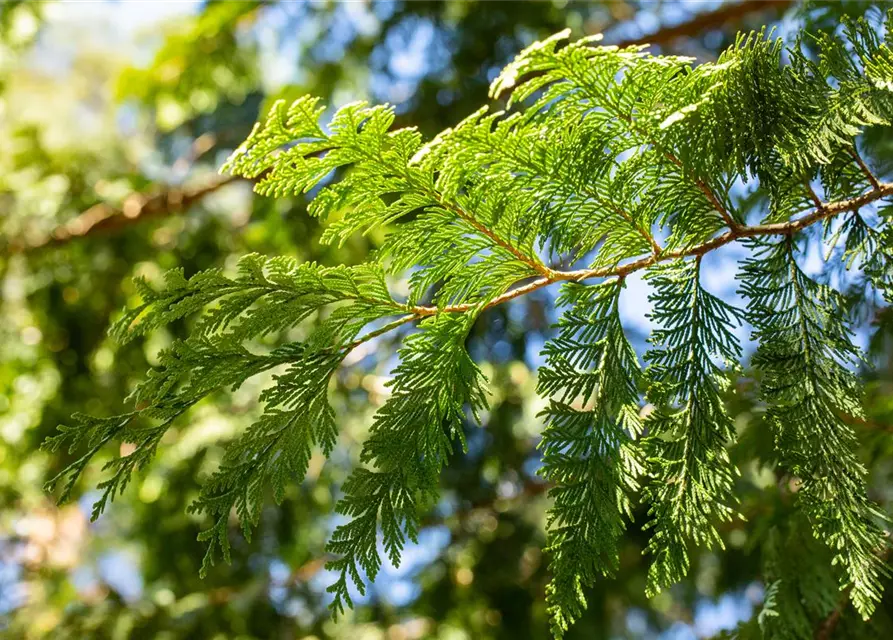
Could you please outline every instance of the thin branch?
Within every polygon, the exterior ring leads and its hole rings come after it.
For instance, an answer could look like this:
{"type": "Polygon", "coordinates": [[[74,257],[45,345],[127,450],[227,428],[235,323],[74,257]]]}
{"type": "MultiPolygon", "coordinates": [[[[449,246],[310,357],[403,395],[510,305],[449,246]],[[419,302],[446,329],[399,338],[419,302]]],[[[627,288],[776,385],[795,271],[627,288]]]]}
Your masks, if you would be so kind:
{"type": "Polygon", "coordinates": [[[652,249],[652,253],[656,255],[662,251],[662,247],[657,242],[651,233],[640,226],[635,220],[631,214],[611,201],[603,199],[595,193],[587,189],[588,194],[596,204],[606,207],[610,209],[619,215],[637,232],[648,242],[652,249]]]}
{"type": "Polygon", "coordinates": [[[893,432],[893,424],[889,424],[843,413],[838,413],[839,417],[845,422],[853,426],[857,426],[874,431],[880,431],[893,432]]]}
{"type": "MultiPolygon", "coordinates": [[[[691,176],[696,186],[720,215],[727,226],[733,231],[742,227],[734,218],[715,194],[711,188],[701,179],[693,175],[691,176]]],[[[662,153],[681,170],[685,174],[685,168],[680,160],[672,153],[667,150],[662,153]]]]}
{"type": "Polygon", "coordinates": [[[96,204],[66,223],[59,226],[45,237],[32,241],[13,241],[8,248],[12,253],[19,253],[63,245],[71,241],[93,233],[117,230],[149,218],[158,217],[186,210],[209,195],[241,178],[229,176],[216,178],[202,186],[190,188],[169,188],[153,194],[133,193],[126,198],[119,209],[107,203],[96,204]]]}
{"type": "Polygon", "coordinates": [[[439,193],[433,191],[432,195],[437,199],[439,205],[453,213],[470,225],[479,232],[499,246],[508,251],[520,261],[545,277],[552,277],[555,272],[547,266],[521,252],[509,242],[507,242],[468,213],[458,206],[445,201],[439,193]]]}
{"type": "MultiPolygon", "coordinates": [[[[598,205],[612,211],[621,217],[627,224],[647,241],[655,254],[660,253],[663,249],[656,241],[649,231],[641,227],[636,221],[634,216],[610,199],[602,196],[589,182],[582,186],[585,195],[598,205]]],[[[527,157],[515,153],[511,153],[501,145],[491,144],[489,148],[493,153],[500,153],[510,160],[516,162],[534,172],[538,172],[540,168],[527,157]]]]}
{"type": "Polygon", "coordinates": [[[216,147],[217,143],[216,136],[210,132],[206,132],[194,139],[187,152],[177,159],[173,164],[171,168],[176,173],[184,173],[190,169],[196,162],[196,161],[216,147]]]}
{"type": "Polygon", "coordinates": [[[720,215],[731,231],[737,231],[742,227],[734,218],[707,183],[695,175],[688,173],[682,161],[671,151],[665,148],[644,129],[640,125],[635,119],[626,114],[615,111],[614,115],[627,122],[634,131],[641,135],[670,162],[679,169],[683,176],[689,177],[706,198],[711,205],[720,215]]]}
{"type": "Polygon", "coordinates": [[[816,210],[820,210],[823,206],[823,202],[818,196],[807,178],[804,181],[804,185],[813,204],[816,210]]]}
{"type": "Polygon", "coordinates": [[[350,343],[344,348],[350,351],[363,344],[377,337],[387,333],[401,326],[419,318],[419,314],[414,313],[404,316],[375,330],[370,332],[350,343]]]}
{"type": "MultiPolygon", "coordinates": [[[[520,261],[545,277],[550,277],[553,273],[551,269],[537,260],[525,254],[516,248],[511,242],[504,239],[479,221],[471,214],[458,205],[445,200],[442,194],[435,189],[426,189],[428,196],[432,198],[443,208],[449,211],[468,224],[478,232],[498,246],[509,252],[520,261]]],[[[377,154],[369,150],[365,150],[365,155],[374,162],[383,162],[380,153],[377,154]]]]}
{"type": "MultiPolygon", "coordinates": [[[[583,269],[571,271],[553,271],[550,276],[544,276],[494,298],[484,308],[489,308],[560,281],[580,281],[592,278],[623,277],[661,262],[680,258],[702,256],[718,248],[744,238],[777,235],[789,235],[800,231],[816,223],[848,211],[853,211],[883,198],[893,196],[893,183],[880,183],[877,189],[851,199],[826,203],[809,214],[798,219],[786,222],[737,227],[696,246],[681,250],[643,257],[620,266],[596,269],[583,269]]],[[[440,308],[428,306],[417,306],[412,308],[412,313],[419,318],[441,313],[462,313],[477,308],[477,304],[467,303],[440,308]]]]}
{"type": "Polygon", "coordinates": [[[815,640],[830,640],[831,637],[838,624],[849,597],[850,589],[846,589],[837,605],[829,616],[825,619],[817,630],[815,636],[815,640]]]}
{"type": "MultiPolygon", "coordinates": [[[[893,183],[882,183],[878,189],[847,200],[821,204],[811,213],[798,219],[787,222],[748,226],[739,226],[699,245],[682,250],[649,255],[620,266],[594,269],[583,269],[571,271],[559,271],[544,267],[550,273],[502,294],[483,305],[483,309],[490,308],[561,281],[580,281],[592,278],[625,277],[632,273],[649,267],[657,263],[687,257],[700,257],[720,247],[743,238],[776,235],[791,235],[825,219],[850,211],[856,210],[872,202],[893,195],[893,183]]],[[[406,308],[407,314],[347,344],[344,348],[349,351],[375,338],[413,321],[441,313],[463,313],[482,308],[480,304],[465,303],[442,307],[420,305],[406,308]]]]}
{"type": "Polygon", "coordinates": [[[849,153],[865,176],[872,188],[876,190],[880,189],[880,184],[878,180],[863,160],[857,150],[854,143],[852,148],[847,149],[849,153]]]}
{"type": "MultiPolygon", "coordinates": [[[[834,609],[822,622],[816,630],[814,638],[817,640],[830,640],[839,623],[848,602],[852,587],[850,586],[843,590],[837,604],[834,609]]],[[[886,559],[891,550],[888,544],[881,549],[877,550],[876,554],[882,559],[886,559]]],[[[890,535],[887,531],[884,538],[889,540],[890,535]]]]}
{"type": "Polygon", "coordinates": [[[654,33],[635,38],[627,39],[612,43],[621,47],[645,44],[664,46],[679,38],[686,37],[695,37],[707,31],[723,27],[729,24],[738,22],[750,15],[770,11],[781,14],[795,3],[791,0],[745,0],[741,2],[733,2],[725,4],[713,11],[699,13],[687,21],[677,25],[662,28],[654,33]]]}
{"type": "Polygon", "coordinates": [[[407,308],[408,314],[365,335],[345,347],[350,350],[372,339],[410,322],[441,313],[464,313],[477,309],[481,310],[494,307],[537,290],[562,281],[572,281],[577,282],[592,278],[624,277],[661,262],[688,257],[700,257],[718,248],[744,238],[778,235],[791,235],[821,221],[849,211],[854,211],[868,204],[893,195],[893,183],[880,183],[877,189],[851,199],[821,204],[813,212],[798,219],[786,222],[737,227],[696,246],[676,251],[650,255],[619,266],[595,269],[583,269],[571,271],[550,270],[550,275],[538,278],[524,285],[508,291],[492,299],[484,305],[468,303],[441,307],[421,305],[407,308]]]}

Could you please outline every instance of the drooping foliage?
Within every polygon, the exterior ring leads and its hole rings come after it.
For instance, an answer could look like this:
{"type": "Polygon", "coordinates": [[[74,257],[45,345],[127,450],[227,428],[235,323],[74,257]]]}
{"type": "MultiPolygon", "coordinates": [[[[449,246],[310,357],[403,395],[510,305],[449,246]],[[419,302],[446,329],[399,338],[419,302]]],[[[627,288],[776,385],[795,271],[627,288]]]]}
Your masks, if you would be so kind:
{"type": "MultiPolygon", "coordinates": [[[[846,416],[860,417],[860,391],[850,368],[861,361],[847,325],[846,308],[832,288],[811,277],[803,265],[810,241],[843,246],[828,256],[864,273],[888,297],[893,250],[888,219],[878,205],[893,195],[893,186],[873,171],[863,132],[893,124],[893,13],[881,39],[872,20],[848,23],[844,38],[818,37],[819,58],[762,33],[744,35],[714,63],[647,54],[644,47],[600,47],[596,36],[569,42],[565,32],[525,49],[492,84],[492,98],[507,96],[506,112],[483,108],[426,143],[414,128],[393,129],[394,109],[354,102],[326,117],[326,108],[312,96],[274,105],[223,169],[256,180],[256,191],[274,197],[306,192],[314,197],[309,212],[327,222],[323,242],[339,244],[358,233],[385,232],[381,245],[366,265],[328,267],[249,255],[233,278],[215,270],[190,277],[172,271],[160,290],[141,282],[142,305],[126,312],[113,333],[123,340],[198,312],[190,337],[173,343],[133,396],[135,411],[111,418],[80,417],[49,444],[89,450],[63,474],[67,491],[94,453],[114,439],[133,444],[132,452],[113,461],[94,516],[125,486],[132,471],[148,464],[172,421],[215,389],[232,388],[264,370],[283,368],[261,398],[266,407],[260,420],[235,441],[193,507],[212,518],[206,567],[229,548],[227,520],[234,509],[247,535],[257,520],[268,489],[280,501],[286,484],[302,480],[314,449],[331,452],[339,424],[326,398],[329,378],[352,349],[419,319],[418,331],[406,337],[389,389],[337,508],[346,519],[331,536],[334,611],[350,605],[349,583],[362,590],[381,568],[380,544],[395,565],[407,540],[415,540],[424,510],[436,502],[439,474],[470,418],[486,409],[486,382],[465,348],[465,337],[483,310],[553,284],[565,283],[559,301],[565,312],[547,346],[538,389],[547,398],[542,443],[543,477],[552,484],[548,542],[553,578],[546,595],[553,632],[560,637],[586,606],[585,588],[618,566],[617,545],[637,499],[647,504],[651,532],[648,592],[657,592],[686,576],[693,546],[722,547],[722,525],[735,517],[734,425],[724,405],[731,371],[743,358],[734,330],[744,320],[753,325],[766,427],[773,434],[778,474],[791,474],[797,503],[815,537],[826,544],[841,585],[864,618],[872,615],[886,572],[885,517],[865,496],[864,472],[846,416]],[[641,270],[652,287],[654,331],[643,371],[627,339],[620,313],[626,276],[641,270]],[[746,312],[723,301],[704,284],[703,265],[713,251],[734,242],[751,251],[740,272],[746,312]],[[406,300],[395,299],[388,286],[405,278],[406,300]],[[270,334],[282,336],[278,347],[264,347],[270,334]]],[[[780,574],[768,593],[767,611],[798,594],[780,574]]]]}
{"type": "Polygon", "coordinates": [[[651,399],[655,407],[644,424],[649,436],[645,446],[649,458],[651,482],[645,493],[651,508],[653,535],[648,550],[656,556],[649,572],[648,590],[655,592],[678,581],[687,574],[689,566],[687,548],[692,542],[709,547],[723,545],[716,524],[730,521],[734,515],[732,489],[734,472],[726,448],[734,438],[733,425],[724,407],[721,393],[729,383],[716,361],[733,363],[741,356],[737,341],[730,328],[736,317],[735,309],[703,289],[700,282],[701,258],[654,267],[650,273],[655,289],[653,318],[662,326],[652,334],[651,341],[660,348],[647,352],[651,399]]]}
{"type": "Polygon", "coordinates": [[[593,286],[568,283],[559,302],[569,307],[559,323],[559,334],[544,349],[548,364],[539,371],[539,393],[552,396],[545,412],[546,423],[541,444],[543,451],[543,477],[556,485],[550,492],[555,502],[550,514],[550,536],[548,548],[554,579],[547,593],[552,626],[559,635],[581,614],[586,605],[583,589],[601,575],[612,575],[619,566],[617,542],[631,516],[631,497],[637,489],[644,466],[634,440],[641,434],[638,385],[640,373],[635,353],[623,332],[618,305],[623,283],[617,279],[593,286]]]}
{"type": "Polygon", "coordinates": [[[767,406],[766,420],[773,432],[783,467],[799,479],[798,501],[814,526],[816,535],[837,551],[835,559],[845,569],[840,585],[851,590],[854,605],[866,617],[879,597],[884,567],[877,557],[881,547],[875,525],[884,516],[865,496],[865,470],[853,453],[856,438],[842,416],[862,417],[861,396],[856,377],[849,368],[859,356],[841,317],[842,300],[835,291],[808,278],[796,262],[790,235],[777,243],[758,245],[753,257],[744,264],[743,287],[749,301],[749,315],[760,344],[753,363],[763,372],[762,397],[767,406]]]}

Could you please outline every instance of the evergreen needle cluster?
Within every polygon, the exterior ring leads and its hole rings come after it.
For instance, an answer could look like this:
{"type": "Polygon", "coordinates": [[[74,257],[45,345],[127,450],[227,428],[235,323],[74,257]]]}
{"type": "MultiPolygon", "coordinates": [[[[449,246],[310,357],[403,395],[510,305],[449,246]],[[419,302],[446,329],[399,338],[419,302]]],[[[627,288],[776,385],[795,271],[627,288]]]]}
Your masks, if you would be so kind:
{"type": "MultiPolygon", "coordinates": [[[[654,594],[686,576],[694,547],[722,547],[721,525],[736,517],[735,468],[728,454],[737,434],[724,403],[731,369],[743,364],[735,328],[752,325],[767,433],[772,433],[779,470],[796,479],[796,499],[808,532],[825,545],[838,584],[866,619],[881,597],[886,518],[868,499],[853,430],[841,416],[860,416],[860,392],[853,367],[861,362],[840,295],[801,266],[810,242],[830,245],[828,260],[865,273],[867,283],[891,301],[893,266],[892,186],[875,170],[865,135],[893,124],[893,12],[883,28],[875,18],[844,24],[843,36],[806,36],[788,48],[768,33],[745,34],[714,63],[650,54],[642,47],[598,47],[598,36],[569,42],[566,31],[527,48],[492,82],[491,98],[505,100],[505,111],[481,109],[428,142],[413,128],[393,129],[394,109],[354,102],[325,117],[328,109],[312,96],[274,105],[223,169],[255,180],[258,193],[274,196],[313,192],[309,213],[327,221],[323,242],[338,243],[380,227],[385,238],[367,265],[327,267],[253,255],[240,260],[237,274],[169,272],[160,288],[139,281],[143,304],[126,312],[112,332],[123,341],[196,313],[189,337],[172,344],[133,395],[134,411],[107,419],[79,416],[47,445],[87,451],[60,475],[64,499],[92,456],[112,440],[133,443],[132,452],[111,461],[94,517],[125,487],[132,472],[148,464],[171,423],[208,394],[277,367],[281,371],[261,397],[264,416],[237,438],[191,508],[210,518],[206,567],[229,549],[228,519],[234,511],[248,536],[270,491],[279,502],[288,484],[301,482],[314,449],[333,450],[339,426],[327,397],[330,379],[352,348],[415,321],[417,330],[404,339],[387,399],[377,412],[359,464],[345,484],[337,509],[345,518],[329,542],[335,612],[351,605],[350,583],[362,592],[382,566],[381,548],[396,565],[407,540],[416,540],[424,510],[437,503],[440,471],[463,437],[463,425],[487,407],[487,383],[465,348],[467,333],[484,310],[541,288],[561,283],[557,334],[546,344],[538,389],[547,401],[541,446],[542,476],[552,485],[547,547],[553,578],[545,593],[553,631],[559,638],[586,608],[585,588],[619,567],[618,544],[637,502],[647,505],[651,563],[646,590],[654,594]],[[652,287],[652,347],[641,364],[625,333],[619,310],[626,276],[640,270],[652,287]],[[736,241],[750,251],[738,274],[745,308],[735,308],[706,289],[701,258],[736,241]],[[307,338],[263,351],[258,339],[302,326],[307,338]],[[395,300],[387,278],[406,278],[409,296],[395,300]]],[[[759,624],[768,635],[804,637],[803,624],[776,625],[777,610],[805,611],[804,582],[782,559],[766,566],[771,582],[759,624]]]]}

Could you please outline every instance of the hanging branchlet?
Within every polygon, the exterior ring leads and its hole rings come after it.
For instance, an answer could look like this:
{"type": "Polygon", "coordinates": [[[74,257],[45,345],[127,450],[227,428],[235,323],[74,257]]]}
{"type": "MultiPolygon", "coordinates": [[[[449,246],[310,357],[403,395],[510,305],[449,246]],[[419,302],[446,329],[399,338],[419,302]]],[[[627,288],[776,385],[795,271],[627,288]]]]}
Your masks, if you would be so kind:
{"type": "Polygon", "coordinates": [[[551,398],[543,414],[546,422],[540,447],[543,453],[543,477],[554,485],[549,494],[555,502],[549,514],[549,537],[547,550],[551,555],[552,580],[547,589],[547,601],[553,632],[560,638],[587,607],[584,590],[600,576],[612,576],[619,567],[618,541],[631,517],[631,499],[639,487],[644,462],[634,440],[641,435],[638,387],[641,375],[635,352],[625,335],[620,321],[619,304],[623,283],[620,278],[592,286],[570,283],[565,285],[558,302],[568,308],[558,324],[559,334],[543,349],[547,364],[539,371],[538,392],[551,398]]]}
{"type": "Polygon", "coordinates": [[[840,415],[862,416],[861,395],[857,378],[849,368],[860,358],[844,323],[842,299],[837,292],[810,279],[796,262],[793,239],[787,237],[775,243],[764,242],[755,245],[754,256],[743,264],[742,291],[749,299],[748,316],[760,344],[753,363],[764,375],[760,393],[767,406],[767,422],[772,426],[781,463],[799,479],[798,500],[813,525],[816,535],[833,550],[835,563],[842,565],[841,588],[849,589],[856,609],[867,619],[882,591],[881,579],[889,573],[880,555],[887,543],[879,524],[885,520],[884,514],[865,496],[865,470],[855,454],[856,438],[852,427],[842,420],[840,415]]]}
{"type": "Polygon", "coordinates": [[[741,320],[739,311],[703,289],[701,282],[701,258],[662,265],[647,274],[654,286],[652,319],[659,325],[649,340],[656,347],[647,353],[650,401],[655,405],[644,424],[649,434],[644,444],[648,458],[651,481],[645,491],[654,532],[647,550],[655,556],[648,575],[648,591],[653,594],[677,582],[687,574],[689,566],[689,545],[724,547],[716,525],[734,518],[732,486],[736,471],[730,462],[727,449],[734,439],[732,421],[723,405],[722,394],[728,386],[728,379],[720,364],[737,362],[742,354],[732,329],[741,320]]]}

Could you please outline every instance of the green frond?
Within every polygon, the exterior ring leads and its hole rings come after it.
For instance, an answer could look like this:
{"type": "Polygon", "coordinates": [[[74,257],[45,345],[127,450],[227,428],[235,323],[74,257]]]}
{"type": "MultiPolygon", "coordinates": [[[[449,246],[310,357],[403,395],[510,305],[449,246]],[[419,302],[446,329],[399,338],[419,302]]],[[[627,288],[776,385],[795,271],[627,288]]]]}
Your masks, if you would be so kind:
{"type": "Polygon", "coordinates": [[[354,583],[361,593],[365,592],[364,575],[374,581],[382,562],[377,546],[379,524],[384,549],[391,563],[398,566],[406,540],[417,541],[421,506],[435,502],[440,471],[453,450],[453,441],[458,440],[465,449],[463,426],[466,420],[465,410],[468,406],[475,417],[487,406],[483,375],[465,351],[464,341],[474,319],[473,314],[436,316],[421,323],[421,331],[408,337],[400,351],[400,362],[390,383],[391,395],[376,414],[360,460],[370,468],[358,467],[343,486],[344,495],[335,509],[351,520],[335,529],[328,546],[328,552],[341,556],[325,565],[340,576],[327,590],[335,595],[331,607],[336,614],[351,604],[347,580],[354,583]]]}
{"type": "Polygon", "coordinates": [[[744,264],[742,293],[748,298],[748,316],[760,344],[753,363],[763,373],[761,395],[768,406],[766,420],[773,430],[780,462],[798,481],[797,500],[811,521],[816,535],[833,551],[835,563],[842,569],[841,588],[849,589],[854,606],[867,619],[881,595],[881,580],[889,573],[880,554],[888,544],[878,524],[886,518],[865,495],[865,470],[855,453],[856,441],[854,432],[841,416],[862,416],[861,394],[857,380],[850,367],[861,360],[844,320],[844,308],[839,293],[810,279],[796,262],[792,238],[773,243],[754,243],[755,255],[744,264]]]}
{"type": "Polygon", "coordinates": [[[187,280],[179,270],[168,271],[164,277],[164,287],[157,291],[143,279],[135,280],[143,303],[124,313],[112,328],[112,335],[122,342],[127,342],[152,330],[204,309],[207,305],[218,303],[201,317],[194,331],[196,337],[224,336],[227,341],[238,342],[259,337],[297,325],[321,307],[341,301],[349,301],[382,315],[397,314],[405,311],[405,306],[393,300],[388,292],[381,267],[375,264],[366,264],[355,267],[323,267],[314,263],[300,263],[287,257],[267,258],[254,253],[240,259],[236,276],[231,278],[214,269],[198,273],[187,280]]]}
{"type": "Polygon", "coordinates": [[[568,308],[558,324],[559,334],[545,346],[546,365],[539,370],[538,391],[551,399],[543,414],[546,422],[540,447],[543,453],[542,477],[555,485],[548,493],[554,501],[548,517],[549,535],[546,549],[552,556],[550,564],[552,579],[546,592],[552,631],[559,638],[587,607],[584,592],[599,576],[613,575],[619,564],[617,542],[631,516],[630,498],[637,490],[643,462],[634,441],[641,433],[637,384],[640,373],[635,353],[622,330],[618,307],[623,282],[615,280],[594,286],[566,284],[558,301],[568,308]]]}
{"type": "Polygon", "coordinates": [[[649,399],[655,406],[644,422],[648,435],[644,444],[647,453],[650,481],[645,490],[653,534],[647,549],[654,557],[648,576],[648,592],[653,594],[683,578],[689,569],[689,545],[724,546],[716,526],[735,517],[733,483],[737,471],[730,461],[727,448],[736,436],[721,395],[728,385],[728,376],[718,363],[736,363],[740,357],[740,348],[731,328],[741,320],[738,311],[704,289],[700,282],[701,259],[673,262],[651,270],[647,275],[654,287],[652,319],[659,325],[649,340],[656,348],[646,353],[649,399]]]}
{"type": "Polygon", "coordinates": [[[341,350],[336,352],[307,353],[276,378],[276,384],[264,392],[260,400],[266,403],[263,416],[233,442],[229,444],[219,469],[206,481],[198,498],[189,508],[190,512],[207,514],[213,517],[214,525],[199,536],[209,543],[202,569],[205,573],[214,562],[215,549],[219,548],[225,560],[229,561],[228,521],[232,510],[238,515],[244,535],[250,539],[252,529],[258,522],[269,489],[277,503],[283,500],[287,486],[303,481],[314,449],[318,447],[328,454],[334,446],[337,435],[334,411],[329,404],[327,394],[329,379],[348,351],[341,350]]]}
{"type": "MultiPolygon", "coordinates": [[[[75,426],[64,427],[46,445],[56,448],[68,443],[71,449],[86,445],[91,452],[70,465],[50,484],[67,477],[61,499],[65,499],[90,458],[112,439],[135,445],[133,452],[110,461],[103,469],[111,474],[99,486],[104,491],[94,507],[94,518],[125,488],[133,472],[145,467],[154,456],[157,446],[173,422],[200,401],[219,389],[234,389],[258,374],[287,364],[291,365],[261,397],[267,408],[262,420],[230,446],[221,471],[217,473],[193,508],[214,514],[218,518],[214,533],[225,556],[229,552],[225,531],[230,509],[222,506],[228,498],[236,508],[246,529],[256,521],[264,487],[271,483],[280,500],[286,481],[300,481],[313,446],[331,450],[335,437],[334,422],[325,397],[329,377],[348,351],[347,347],[368,323],[406,312],[407,307],[391,299],[379,264],[327,268],[311,263],[298,264],[295,260],[250,255],[240,259],[235,277],[227,277],[219,269],[198,273],[187,280],[178,269],[165,274],[163,288],[157,290],[143,280],[136,280],[143,302],[125,313],[113,328],[113,335],[125,341],[204,309],[187,340],[179,340],[159,353],[157,364],[129,397],[138,410],[113,418],[75,417],[75,426]],[[248,349],[245,343],[294,326],[334,305],[334,309],[320,320],[303,343],[288,343],[261,354],[248,349]],[[236,490],[228,494],[221,488],[228,484],[236,490]],[[242,464],[247,459],[259,464],[242,464]]],[[[213,545],[209,548],[206,564],[213,560],[213,545]]]]}

